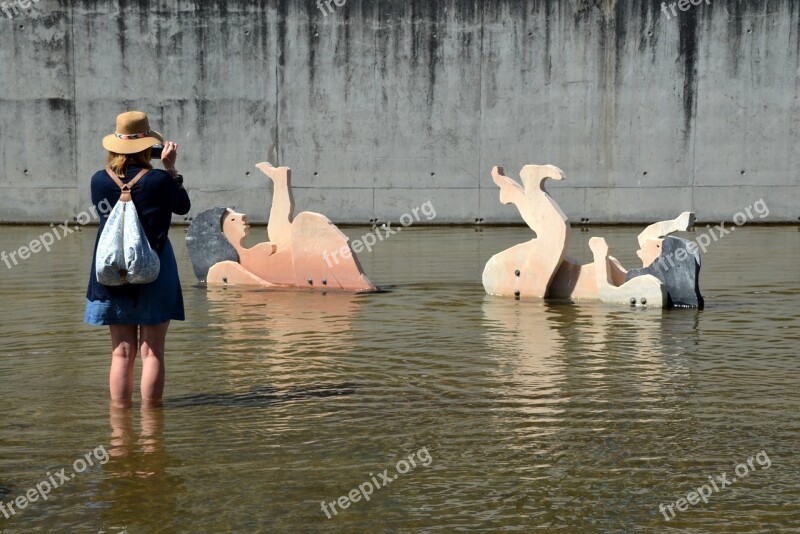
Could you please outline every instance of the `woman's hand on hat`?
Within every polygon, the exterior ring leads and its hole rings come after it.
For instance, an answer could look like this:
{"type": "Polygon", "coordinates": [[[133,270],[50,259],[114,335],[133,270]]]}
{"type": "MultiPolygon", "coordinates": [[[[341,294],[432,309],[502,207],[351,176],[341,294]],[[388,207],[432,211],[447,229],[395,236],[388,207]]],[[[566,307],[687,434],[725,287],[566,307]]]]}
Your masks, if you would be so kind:
{"type": "Polygon", "coordinates": [[[169,141],[165,141],[163,149],[161,159],[164,166],[165,170],[170,171],[174,171],[176,170],[175,166],[177,155],[178,146],[175,142],[169,141]]]}

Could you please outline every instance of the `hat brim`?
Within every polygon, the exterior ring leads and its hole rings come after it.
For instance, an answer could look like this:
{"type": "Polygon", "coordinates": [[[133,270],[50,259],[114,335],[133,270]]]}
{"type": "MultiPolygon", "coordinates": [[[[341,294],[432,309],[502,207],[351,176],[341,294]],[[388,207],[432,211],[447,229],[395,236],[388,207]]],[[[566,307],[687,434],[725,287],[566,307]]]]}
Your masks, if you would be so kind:
{"type": "Polygon", "coordinates": [[[103,139],[103,147],[110,152],[121,154],[134,154],[142,151],[155,145],[163,142],[163,135],[159,132],[151,130],[151,136],[138,139],[120,139],[114,134],[107,135],[103,139]]]}

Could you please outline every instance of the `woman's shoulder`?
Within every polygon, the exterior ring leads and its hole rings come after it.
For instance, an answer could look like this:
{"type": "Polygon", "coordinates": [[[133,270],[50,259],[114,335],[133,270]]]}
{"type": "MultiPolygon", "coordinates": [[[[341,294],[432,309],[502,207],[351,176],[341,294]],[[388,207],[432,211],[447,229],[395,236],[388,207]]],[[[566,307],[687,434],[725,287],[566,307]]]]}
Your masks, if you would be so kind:
{"type": "Polygon", "coordinates": [[[94,183],[103,180],[110,180],[110,178],[107,173],[105,169],[101,169],[92,175],[91,181],[94,183]]]}
{"type": "MultiPolygon", "coordinates": [[[[150,168],[143,176],[137,187],[143,187],[146,189],[154,187],[159,188],[173,178],[165,171],[160,169],[150,168]]],[[[143,169],[132,165],[126,172],[126,180],[131,180],[143,169]]]]}
{"type": "Polygon", "coordinates": [[[161,177],[170,178],[171,178],[170,174],[168,173],[164,170],[156,168],[152,168],[148,170],[148,175],[152,175],[161,177]]]}
{"type": "Polygon", "coordinates": [[[165,171],[161,169],[157,169],[153,168],[154,169],[150,169],[146,175],[148,180],[152,180],[156,182],[167,182],[172,180],[172,176],[165,171]]]}

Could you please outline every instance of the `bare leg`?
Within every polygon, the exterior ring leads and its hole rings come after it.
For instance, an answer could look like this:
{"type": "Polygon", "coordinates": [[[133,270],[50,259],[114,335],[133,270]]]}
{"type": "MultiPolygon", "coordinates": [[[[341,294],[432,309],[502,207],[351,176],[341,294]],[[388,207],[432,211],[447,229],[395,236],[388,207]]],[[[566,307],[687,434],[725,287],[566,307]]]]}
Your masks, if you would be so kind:
{"type": "Polygon", "coordinates": [[[547,195],[544,189],[544,183],[546,179],[563,180],[565,176],[562,170],[550,165],[527,165],[519,172],[525,188],[514,180],[504,175],[503,167],[495,166],[492,170],[492,179],[500,189],[500,201],[504,204],[514,204],[525,222],[536,234],[537,238],[543,237],[558,243],[560,237],[549,235],[554,231],[566,234],[568,239],[569,229],[569,224],[566,216],[552,198],[547,195]]]}
{"type": "Polygon", "coordinates": [[[133,370],[137,349],[137,325],[111,325],[110,330],[112,341],[112,361],[109,382],[112,401],[130,404],[132,399],[133,383],[133,370]]]}
{"type": "Polygon", "coordinates": [[[163,396],[165,376],[165,365],[164,360],[166,335],[169,325],[169,321],[158,325],[152,326],[141,325],[141,345],[140,349],[142,361],[141,393],[144,404],[147,400],[149,405],[158,404],[163,396]]]}

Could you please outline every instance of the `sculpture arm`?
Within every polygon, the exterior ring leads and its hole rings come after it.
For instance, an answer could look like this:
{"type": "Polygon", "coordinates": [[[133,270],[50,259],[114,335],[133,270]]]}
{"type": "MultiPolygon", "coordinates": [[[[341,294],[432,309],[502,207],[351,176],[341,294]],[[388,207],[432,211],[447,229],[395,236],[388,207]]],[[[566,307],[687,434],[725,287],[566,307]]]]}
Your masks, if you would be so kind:
{"type": "Polygon", "coordinates": [[[643,248],[648,240],[660,239],[676,231],[686,231],[694,225],[695,221],[695,213],[686,211],[682,213],[676,218],[672,220],[658,222],[649,226],[638,235],[638,241],[640,248],[643,248]]]}
{"type": "Polygon", "coordinates": [[[614,285],[608,269],[608,254],[609,250],[606,240],[600,237],[594,237],[589,240],[589,245],[594,257],[595,273],[598,292],[602,302],[607,303],[646,305],[662,308],[667,301],[666,290],[663,284],[655,277],[651,275],[646,275],[634,278],[618,286],[614,285]]]}
{"type": "Polygon", "coordinates": [[[267,257],[273,255],[277,250],[277,244],[270,242],[266,242],[262,243],[259,243],[248,250],[259,255],[263,255],[267,257]]]}
{"type": "Polygon", "coordinates": [[[291,225],[293,220],[294,202],[291,190],[291,169],[287,167],[275,167],[268,162],[262,162],[255,166],[273,181],[273,195],[268,224],[268,234],[270,239],[279,249],[291,245],[291,225]]]}
{"type": "Polygon", "coordinates": [[[274,284],[268,282],[251,273],[240,264],[232,261],[223,261],[214,265],[209,269],[206,282],[209,285],[237,285],[250,286],[273,287],[279,287],[274,284]]]}

